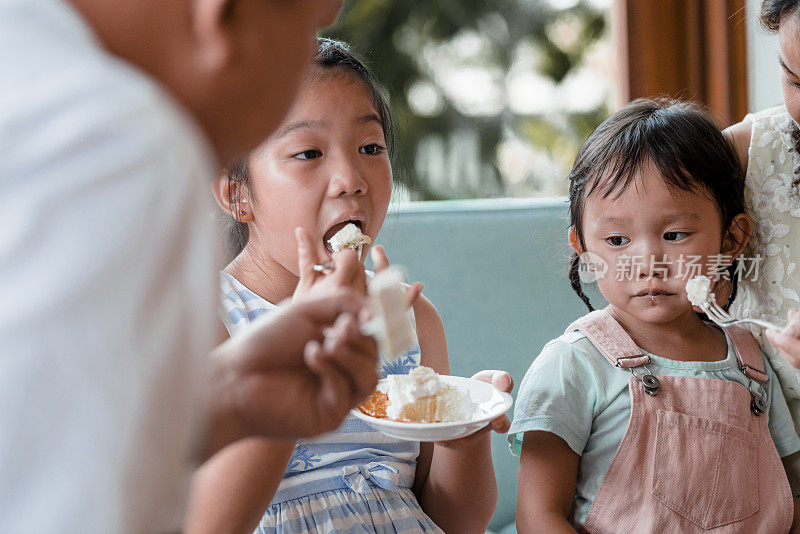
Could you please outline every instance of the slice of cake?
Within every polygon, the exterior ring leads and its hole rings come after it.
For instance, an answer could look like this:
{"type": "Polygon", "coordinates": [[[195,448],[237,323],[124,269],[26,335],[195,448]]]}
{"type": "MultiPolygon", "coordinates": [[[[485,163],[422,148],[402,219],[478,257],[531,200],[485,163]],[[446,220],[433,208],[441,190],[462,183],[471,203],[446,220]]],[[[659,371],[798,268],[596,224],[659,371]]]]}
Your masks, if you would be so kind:
{"type": "Polygon", "coordinates": [[[370,237],[362,233],[358,227],[354,223],[349,223],[331,237],[328,241],[334,253],[347,248],[359,250],[359,257],[362,245],[369,245],[372,241],[370,237]]]}
{"type": "Polygon", "coordinates": [[[426,423],[468,421],[474,417],[477,407],[472,401],[468,393],[442,381],[437,373],[428,367],[418,366],[406,375],[389,375],[386,380],[380,384],[377,393],[386,395],[386,405],[385,412],[387,418],[405,422],[426,423]]]}

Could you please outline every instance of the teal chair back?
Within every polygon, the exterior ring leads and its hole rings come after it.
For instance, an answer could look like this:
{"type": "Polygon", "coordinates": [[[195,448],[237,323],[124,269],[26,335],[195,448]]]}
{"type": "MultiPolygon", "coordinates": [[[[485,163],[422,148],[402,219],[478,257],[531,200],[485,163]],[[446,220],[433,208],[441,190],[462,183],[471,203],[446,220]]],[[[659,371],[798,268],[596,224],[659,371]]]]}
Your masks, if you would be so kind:
{"type": "MultiPolygon", "coordinates": [[[[546,342],[560,335],[569,323],[588,311],[573,292],[567,279],[567,264],[571,250],[567,244],[567,206],[564,199],[548,200],[487,200],[415,203],[391,210],[377,242],[385,246],[390,261],[406,267],[410,280],[425,283],[424,294],[434,303],[443,319],[447,337],[452,375],[469,376],[482,369],[501,369],[509,372],[517,385],[546,342]]],[[[495,435],[492,439],[492,451],[499,492],[497,507],[490,525],[491,531],[505,534],[514,531],[518,459],[510,453],[505,436],[495,435]]]]}

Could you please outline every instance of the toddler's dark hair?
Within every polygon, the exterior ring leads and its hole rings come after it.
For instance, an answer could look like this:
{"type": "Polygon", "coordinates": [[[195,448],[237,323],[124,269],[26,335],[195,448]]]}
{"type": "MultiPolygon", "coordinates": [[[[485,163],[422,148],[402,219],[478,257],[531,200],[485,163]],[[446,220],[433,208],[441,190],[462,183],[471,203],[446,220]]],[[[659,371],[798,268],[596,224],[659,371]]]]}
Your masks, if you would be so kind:
{"type": "MultiPolygon", "coordinates": [[[[387,147],[387,151],[391,156],[394,140],[394,130],[392,117],[388,102],[374,77],[361,60],[352,52],[346,43],[325,38],[317,38],[317,50],[314,57],[314,65],[317,69],[316,76],[351,76],[363,83],[372,99],[379,116],[387,147]]],[[[224,171],[228,180],[229,203],[232,214],[238,214],[242,191],[248,187],[250,176],[250,171],[248,157],[244,157],[224,171]]],[[[248,242],[249,236],[247,224],[241,222],[234,217],[224,214],[227,225],[228,251],[228,258],[232,259],[242,251],[248,242]]]]}
{"type": "MultiPolygon", "coordinates": [[[[605,120],[587,139],[579,150],[570,175],[570,224],[575,230],[582,250],[586,250],[582,226],[585,198],[594,193],[618,197],[633,181],[637,172],[647,165],[654,165],[669,187],[675,190],[707,193],[718,207],[722,222],[723,240],[735,216],[746,212],[744,196],[744,177],[741,165],[733,147],[710,117],[695,104],[667,99],[637,99],[605,120]]],[[[593,310],[588,296],[584,293],[579,275],[579,256],[573,252],[570,262],[569,277],[572,287],[589,309],[593,310]]],[[[735,295],[735,277],[731,277],[734,284],[735,295]]]]}

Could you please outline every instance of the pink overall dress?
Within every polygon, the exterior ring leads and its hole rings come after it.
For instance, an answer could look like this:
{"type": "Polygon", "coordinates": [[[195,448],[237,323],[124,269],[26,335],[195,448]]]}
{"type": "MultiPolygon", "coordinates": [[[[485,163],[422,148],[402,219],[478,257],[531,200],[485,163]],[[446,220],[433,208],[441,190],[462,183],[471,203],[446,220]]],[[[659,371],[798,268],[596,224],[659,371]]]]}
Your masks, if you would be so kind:
{"type": "Polygon", "coordinates": [[[750,381],[750,389],[733,381],[651,375],[645,366],[651,361],[606,310],[597,310],[574,322],[566,331],[580,330],[620,372],[630,372],[631,415],[628,428],[588,513],[583,530],[589,533],[686,533],[711,531],[715,533],[787,533],[793,519],[793,499],[784,469],[767,427],[763,386],[769,379],[764,372],[762,354],[754,338],[748,331],[735,327],[727,329],[741,369],[750,381]]]}

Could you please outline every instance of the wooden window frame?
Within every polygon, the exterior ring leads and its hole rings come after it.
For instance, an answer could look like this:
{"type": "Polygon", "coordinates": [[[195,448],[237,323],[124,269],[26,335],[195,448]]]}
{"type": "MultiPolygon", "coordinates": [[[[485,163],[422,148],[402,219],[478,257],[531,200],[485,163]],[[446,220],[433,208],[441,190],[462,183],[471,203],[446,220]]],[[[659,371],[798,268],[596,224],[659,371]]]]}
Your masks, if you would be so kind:
{"type": "Polygon", "coordinates": [[[615,0],[613,18],[620,63],[620,97],[623,103],[639,97],[667,96],[697,101],[706,105],[714,117],[724,126],[741,120],[748,110],[746,42],[746,0],[615,0]]]}

